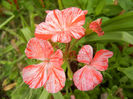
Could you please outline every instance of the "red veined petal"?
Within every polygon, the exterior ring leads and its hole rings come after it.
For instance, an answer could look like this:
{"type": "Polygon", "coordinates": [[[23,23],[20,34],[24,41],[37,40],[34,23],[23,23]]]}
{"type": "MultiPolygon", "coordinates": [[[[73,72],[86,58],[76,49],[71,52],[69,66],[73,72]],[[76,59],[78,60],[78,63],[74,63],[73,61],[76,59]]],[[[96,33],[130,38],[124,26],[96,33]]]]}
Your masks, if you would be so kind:
{"type": "Polygon", "coordinates": [[[79,39],[85,35],[85,29],[81,26],[72,26],[70,29],[71,36],[76,39],[79,39]]]}
{"type": "Polygon", "coordinates": [[[51,39],[53,42],[58,42],[65,43],[69,43],[71,40],[71,35],[70,37],[69,32],[64,32],[66,33],[58,33],[54,35],[53,36],[51,39]]]}
{"type": "Polygon", "coordinates": [[[79,52],[77,58],[78,61],[84,63],[89,64],[91,62],[93,55],[93,49],[90,45],[86,45],[82,47],[79,52]]]}
{"type": "Polygon", "coordinates": [[[44,86],[48,92],[53,93],[55,93],[61,90],[65,85],[65,81],[66,79],[64,70],[62,68],[58,68],[52,67],[54,68],[49,68],[49,71],[48,69],[49,74],[47,82],[44,86]]]}
{"type": "Polygon", "coordinates": [[[90,65],[91,66],[95,67],[97,70],[103,71],[107,69],[108,67],[108,58],[109,58],[113,56],[113,52],[110,52],[112,51],[101,49],[103,50],[98,51],[95,55],[90,65]]]}
{"type": "Polygon", "coordinates": [[[36,26],[35,32],[35,36],[38,38],[46,40],[51,39],[51,38],[55,32],[55,26],[54,28],[51,24],[44,22],[40,23],[40,24],[36,26]]]}
{"type": "Polygon", "coordinates": [[[85,22],[85,18],[86,10],[84,13],[84,11],[80,9],[75,7],[70,7],[72,8],[67,8],[62,11],[64,16],[66,20],[67,25],[71,26],[74,25],[79,26],[83,26],[85,22]]]}
{"type": "Polygon", "coordinates": [[[88,13],[88,10],[85,10],[83,11],[85,15],[88,13]]]}
{"type": "Polygon", "coordinates": [[[96,22],[101,26],[102,22],[102,19],[100,18],[95,21],[96,22]]]}
{"type": "Polygon", "coordinates": [[[48,11],[48,13],[46,17],[46,23],[49,24],[50,27],[51,25],[52,29],[47,30],[51,32],[49,33],[53,33],[51,37],[51,39],[54,43],[55,42],[67,43],[71,41],[71,37],[70,33],[68,29],[69,27],[66,26],[66,23],[62,13],[60,10],[51,10],[53,11],[48,11]]]}
{"type": "Polygon", "coordinates": [[[53,65],[58,67],[59,66],[60,68],[63,63],[63,54],[61,50],[59,48],[50,58],[50,63],[53,64],[53,65]]]}
{"type": "Polygon", "coordinates": [[[87,65],[85,66],[77,71],[77,72],[74,73],[73,80],[75,85],[78,89],[82,91],[86,91],[94,89],[97,85],[101,83],[103,78],[101,73],[95,69],[91,67],[88,67],[87,65]]]}
{"type": "Polygon", "coordinates": [[[24,68],[22,72],[23,79],[25,83],[29,85],[30,88],[38,88],[44,85],[47,79],[46,64],[44,63],[39,63],[41,64],[31,65],[30,65],[24,68]]]}
{"type": "Polygon", "coordinates": [[[89,28],[98,34],[98,36],[100,36],[104,35],[104,30],[103,32],[101,27],[102,21],[102,19],[100,19],[102,18],[98,19],[90,23],[89,28]]]}
{"type": "Polygon", "coordinates": [[[49,12],[46,17],[45,22],[50,24],[51,26],[55,28],[55,30],[53,31],[58,32],[64,31],[64,28],[66,28],[65,25],[63,15],[61,11],[57,9],[55,10],[53,10],[49,11],[49,12]],[[64,27],[63,28],[63,26],[64,26],[64,27]]]}
{"type": "Polygon", "coordinates": [[[49,42],[45,40],[35,38],[31,38],[33,39],[30,39],[27,45],[27,47],[25,51],[26,54],[28,58],[34,59],[38,59],[43,60],[46,58],[49,58],[50,55],[53,54],[53,50],[54,52],[53,48],[49,42]]]}

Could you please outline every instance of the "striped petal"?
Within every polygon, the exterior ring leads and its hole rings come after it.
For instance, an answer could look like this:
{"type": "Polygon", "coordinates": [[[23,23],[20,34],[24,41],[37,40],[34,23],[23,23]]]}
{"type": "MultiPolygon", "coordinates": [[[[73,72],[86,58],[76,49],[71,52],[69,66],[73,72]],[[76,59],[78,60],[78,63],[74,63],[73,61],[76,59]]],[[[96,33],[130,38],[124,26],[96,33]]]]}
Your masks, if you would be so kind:
{"type": "Polygon", "coordinates": [[[40,24],[36,26],[35,32],[35,36],[38,38],[46,40],[51,39],[51,37],[52,37],[54,33],[56,33],[55,29],[57,28],[48,23],[44,22],[43,22],[41,23],[40,24]]]}
{"type": "Polygon", "coordinates": [[[93,68],[92,67],[88,67],[87,65],[85,66],[76,72],[74,73],[73,80],[75,85],[78,89],[82,91],[86,91],[94,89],[97,85],[101,83],[103,78],[101,73],[93,68]]]}
{"type": "Polygon", "coordinates": [[[109,58],[113,56],[113,52],[110,52],[112,51],[101,49],[103,50],[98,51],[95,55],[90,65],[91,66],[95,67],[97,70],[103,71],[107,69],[108,67],[108,58],[109,58]]]}
{"type": "Polygon", "coordinates": [[[82,47],[78,54],[77,59],[78,61],[84,63],[89,64],[91,62],[93,55],[93,49],[90,45],[86,45],[82,47]]]}
{"type": "Polygon", "coordinates": [[[63,54],[61,50],[59,48],[50,58],[50,63],[53,64],[53,65],[58,67],[59,66],[60,68],[63,63],[63,54]]]}
{"type": "Polygon", "coordinates": [[[44,86],[48,92],[53,93],[55,93],[61,90],[65,85],[65,81],[66,79],[64,70],[62,68],[58,68],[52,67],[54,68],[51,68],[48,70],[49,74],[47,82],[44,86]]]}
{"type": "Polygon", "coordinates": [[[85,35],[85,29],[81,26],[71,26],[70,29],[70,34],[73,38],[78,39],[79,39],[85,35]]]}
{"type": "Polygon", "coordinates": [[[48,58],[52,53],[53,55],[53,48],[49,42],[45,40],[34,38],[33,38],[30,40],[29,41],[27,45],[27,47],[25,51],[27,57],[32,59],[36,59],[43,60],[46,58],[48,58]]]}
{"type": "Polygon", "coordinates": [[[87,14],[87,11],[86,10],[84,11],[80,9],[75,7],[70,7],[72,8],[67,8],[63,10],[63,14],[66,20],[67,24],[67,25],[71,26],[74,25],[79,26],[83,26],[85,22],[85,14],[87,14]]]}
{"type": "Polygon", "coordinates": [[[38,88],[44,85],[47,79],[46,64],[44,63],[39,63],[41,64],[34,65],[30,65],[24,68],[22,72],[23,80],[26,84],[28,84],[30,88],[38,88]]]}
{"type": "Polygon", "coordinates": [[[45,22],[48,23],[54,27],[57,27],[55,28],[59,30],[56,31],[62,31],[60,30],[64,28],[62,27],[63,25],[64,23],[65,25],[64,21],[62,11],[61,11],[57,9],[55,10],[48,11],[48,13],[46,17],[45,22]]]}
{"type": "Polygon", "coordinates": [[[90,29],[98,34],[98,36],[100,36],[104,35],[104,30],[103,32],[101,27],[102,21],[102,19],[100,19],[102,18],[98,19],[90,23],[89,27],[90,29]]]}
{"type": "Polygon", "coordinates": [[[53,42],[58,42],[65,43],[69,43],[71,40],[71,35],[70,37],[69,32],[64,32],[66,33],[58,33],[54,35],[53,36],[51,39],[53,42]]]}

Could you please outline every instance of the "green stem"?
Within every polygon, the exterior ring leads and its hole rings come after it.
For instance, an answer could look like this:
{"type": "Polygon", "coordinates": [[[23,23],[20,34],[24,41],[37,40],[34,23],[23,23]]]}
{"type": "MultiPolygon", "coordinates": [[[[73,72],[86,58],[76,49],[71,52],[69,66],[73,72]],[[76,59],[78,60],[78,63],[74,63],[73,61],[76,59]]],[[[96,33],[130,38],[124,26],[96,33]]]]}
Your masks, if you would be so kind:
{"type": "Polygon", "coordinates": [[[67,64],[67,68],[68,70],[67,74],[69,79],[72,80],[73,74],[73,73],[70,67],[70,62],[69,55],[70,43],[67,43],[66,46],[64,55],[65,57],[66,55],[65,60],[67,64]]]}
{"type": "Polygon", "coordinates": [[[70,67],[69,61],[67,59],[67,64],[68,72],[67,73],[69,80],[72,80],[73,76],[73,73],[70,67]]]}
{"type": "Polygon", "coordinates": [[[63,9],[62,0],[58,0],[59,9],[62,10],[63,9]]]}
{"type": "Polygon", "coordinates": [[[13,15],[6,20],[6,21],[1,24],[0,25],[0,29],[13,19],[15,16],[16,15],[13,15]]]}

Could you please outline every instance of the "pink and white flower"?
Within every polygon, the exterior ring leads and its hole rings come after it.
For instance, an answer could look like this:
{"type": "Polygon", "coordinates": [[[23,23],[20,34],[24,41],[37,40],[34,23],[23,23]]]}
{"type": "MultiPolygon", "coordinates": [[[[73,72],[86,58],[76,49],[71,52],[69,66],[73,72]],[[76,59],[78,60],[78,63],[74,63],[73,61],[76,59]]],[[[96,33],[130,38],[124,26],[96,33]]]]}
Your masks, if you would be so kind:
{"type": "Polygon", "coordinates": [[[46,40],[50,39],[54,42],[68,43],[70,42],[72,38],[70,37],[76,38],[74,39],[79,39],[85,35],[85,28],[84,30],[83,26],[85,22],[85,14],[87,14],[87,10],[82,11],[81,9],[74,7],[70,7],[72,8],[67,8],[63,10],[57,10],[59,9],[54,10],[50,10],[46,11],[47,15],[45,21],[45,22],[40,23],[36,28],[35,32],[35,36],[38,38],[40,38],[46,40]]]}
{"type": "Polygon", "coordinates": [[[65,76],[65,72],[64,71],[61,67],[61,66],[63,62],[63,55],[61,50],[59,48],[54,54],[54,50],[53,48],[49,42],[45,40],[34,38],[32,38],[28,43],[25,52],[28,58],[33,59],[37,59],[42,61],[41,63],[37,64],[30,65],[24,68],[22,72],[23,79],[25,83],[29,85],[30,88],[38,88],[44,86],[48,92],[53,93],[55,93],[59,91],[64,87],[66,78],[65,76]]]}
{"type": "Polygon", "coordinates": [[[76,87],[80,90],[85,91],[94,89],[97,85],[101,83],[103,79],[102,74],[98,71],[105,71],[107,69],[108,65],[108,58],[112,57],[113,56],[113,52],[103,49],[97,52],[95,56],[94,57],[93,59],[93,49],[90,45],[87,45],[83,46],[79,52],[78,57],[77,55],[77,60],[82,63],[83,63],[87,64],[76,72],[74,73],[73,78],[74,83],[76,87]]]}

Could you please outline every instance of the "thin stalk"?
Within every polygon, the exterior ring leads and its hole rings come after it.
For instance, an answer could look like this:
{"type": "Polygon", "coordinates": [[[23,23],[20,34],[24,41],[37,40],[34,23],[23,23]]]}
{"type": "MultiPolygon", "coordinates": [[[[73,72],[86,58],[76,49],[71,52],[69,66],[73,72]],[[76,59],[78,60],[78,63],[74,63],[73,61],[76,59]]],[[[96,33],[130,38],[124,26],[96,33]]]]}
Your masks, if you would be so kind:
{"type": "Polygon", "coordinates": [[[73,73],[70,67],[70,63],[68,59],[67,62],[67,67],[68,71],[67,74],[69,79],[72,80],[73,76],[73,73]]]}
{"type": "Polygon", "coordinates": [[[67,67],[68,71],[67,74],[69,79],[72,80],[73,74],[72,70],[71,70],[70,66],[69,53],[70,43],[67,43],[66,46],[64,55],[66,56],[65,59],[65,60],[67,63],[67,67]]]}
{"type": "Polygon", "coordinates": [[[6,20],[6,21],[1,24],[0,25],[0,29],[13,19],[15,16],[16,15],[13,15],[6,20]]]}
{"type": "Polygon", "coordinates": [[[58,0],[59,9],[62,10],[63,9],[62,0],[58,0]]]}

